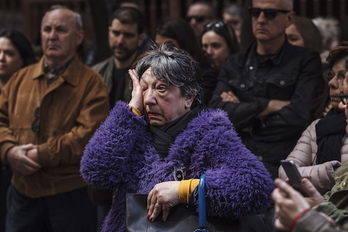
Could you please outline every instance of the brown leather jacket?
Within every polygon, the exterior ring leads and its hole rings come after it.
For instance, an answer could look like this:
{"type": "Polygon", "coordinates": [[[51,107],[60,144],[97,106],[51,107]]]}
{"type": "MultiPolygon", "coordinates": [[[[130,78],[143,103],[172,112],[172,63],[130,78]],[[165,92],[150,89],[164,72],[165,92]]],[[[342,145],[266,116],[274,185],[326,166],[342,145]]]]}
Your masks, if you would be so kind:
{"type": "Polygon", "coordinates": [[[22,69],[13,75],[0,96],[0,151],[1,159],[6,162],[5,154],[11,147],[30,143],[38,145],[38,155],[39,163],[42,167],[39,171],[31,175],[24,176],[13,170],[12,183],[16,189],[24,195],[33,198],[52,195],[77,189],[87,185],[81,177],[79,171],[80,161],[85,145],[107,115],[109,108],[108,96],[106,88],[100,75],[82,63],[75,57],[64,72],[48,87],[43,67],[44,57],[38,63],[22,69]],[[34,132],[31,127],[38,115],[40,132],[34,132]],[[39,114],[33,113],[39,107],[39,114]]]}

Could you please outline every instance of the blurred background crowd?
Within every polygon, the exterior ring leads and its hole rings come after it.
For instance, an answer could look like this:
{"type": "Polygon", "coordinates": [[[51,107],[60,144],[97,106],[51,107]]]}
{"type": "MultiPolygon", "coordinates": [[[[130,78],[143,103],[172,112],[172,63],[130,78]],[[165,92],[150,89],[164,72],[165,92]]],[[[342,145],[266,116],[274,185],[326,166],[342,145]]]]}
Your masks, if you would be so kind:
{"type": "MultiPolygon", "coordinates": [[[[108,20],[112,13],[119,5],[123,1],[119,0],[49,0],[0,0],[0,28],[18,29],[27,37],[34,47],[34,51],[41,57],[40,34],[40,25],[42,17],[47,9],[54,4],[63,4],[76,11],[82,15],[83,22],[86,33],[84,42],[81,51],[81,55],[86,56],[87,51],[96,44],[98,44],[98,61],[101,61],[110,56],[111,52],[108,46],[107,35],[108,20]]],[[[294,0],[294,10],[297,15],[304,16],[311,19],[317,18],[314,21],[323,35],[323,39],[328,46],[337,44],[337,37],[344,41],[348,36],[348,25],[341,23],[348,19],[348,2],[341,0],[294,0]]],[[[139,7],[145,18],[145,30],[151,37],[155,36],[156,30],[162,23],[174,18],[186,18],[187,8],[196,0],[135,0],[139,7]]],[[[209,2],[216,8],[217,18],[222,18],[224,10],[229,4],[236,4],[242,7],[241,15],[249,16],[247,7],[251,6],[251,0],[210,0],[209,2]]],[[[251,29],[250,17],[243,17],[245,20],[241,43],[242,48],[246,48],[254,40],[251,29]]],[[[322,56],[327,58],[327,54],[322,56]]]]}

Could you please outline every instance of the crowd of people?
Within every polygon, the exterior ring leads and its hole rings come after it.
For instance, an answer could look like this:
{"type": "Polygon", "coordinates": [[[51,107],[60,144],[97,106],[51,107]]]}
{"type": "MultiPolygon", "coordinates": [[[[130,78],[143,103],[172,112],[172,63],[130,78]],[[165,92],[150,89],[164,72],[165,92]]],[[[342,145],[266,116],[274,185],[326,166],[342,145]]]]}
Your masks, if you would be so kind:
{"type": "Polygon", "coordinates": [[[38,231],[93,232],[126,231],[126,193],[148,194],[146,218],[151,222],[159,218],[165,223],[170,215],[170,208],[182,203],[197,211],[199,177],[206,173],[207,215],[233,221],[252,215],[267,215],[268,231],[348,231],[348,199],[346,183],[348,179],[348,136],[348,43],[339,38],[338,20],[320,18],[312,19],[295,14],[292,0],[252,0],[246,15],[243,6],[234,3],[224,6],[220,14],[209,1],[195,1],[188,6],[185,18],[177,18],[159,23],[154,35],[146,34],[144,17],[138,1],[121,0],[110,17],[108,35],[111,56],[98,62],[93,55],[98,49],[91,51],[84,63],[77,52],[84,39],[83,21],[80,14],[63,5],[52,5],[41,20],[42,57],[36,57],[30,43],[20,31],[13,29],[0,30],[0,232],[38,231]],[[293,188],[284,169],[280,165],[280,160],[292,160],[299,170],[306,197],[293,188]],[[248,16],[251,23],[251,32],[255,38],[246,49],[242,49],[243,27],[248,16]],[[324,34],[331,30],[332,37],[324,34]],[[323,31],[324,26],[331,28],[323,31]]]}

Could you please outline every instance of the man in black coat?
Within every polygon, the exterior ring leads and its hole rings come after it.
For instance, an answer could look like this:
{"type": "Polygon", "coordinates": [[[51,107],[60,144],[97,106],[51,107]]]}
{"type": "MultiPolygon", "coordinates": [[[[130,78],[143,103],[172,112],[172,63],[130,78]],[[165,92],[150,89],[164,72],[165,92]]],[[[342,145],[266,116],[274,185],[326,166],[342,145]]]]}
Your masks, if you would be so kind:
{"type": "Polygon", "coordinates": [[[230,118],[246,145],[266,166],[273,178],[277,177],[280,160],[285,159],[292,150],[301,134],[313,119],[311,108],[316,99],[314,91],[319,92],[317,88],[324,88],[324,82],[322,77],[320,57],[318,53],[309,49],[293,46],[287,42],[285,30],[292,22],[294,14],[292,10],[293,4],[292,0],[253,0],[252,6],[249,10],[252,20],[252,28],[256,41],[250,45],[247,50],[230,56],[226,61],[220,74],[217,86],[210,102],[211,107],[221,108],[228,112],[230,118]]]}

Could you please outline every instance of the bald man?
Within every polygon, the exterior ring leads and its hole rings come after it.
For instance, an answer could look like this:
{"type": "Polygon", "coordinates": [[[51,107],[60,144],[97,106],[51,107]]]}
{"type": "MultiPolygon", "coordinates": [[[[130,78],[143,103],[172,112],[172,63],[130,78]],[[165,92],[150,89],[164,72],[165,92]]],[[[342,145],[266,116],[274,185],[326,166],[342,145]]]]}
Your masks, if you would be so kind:
{"type": "Polygon", "coordinates": [[[43,17],[41,27],[42,50],[44,54],[39,63],[27,67],[14,74],[4,89],[0,97],[0,153],[2,161],[8,163],[13,170],[12,183],[8,192],[6,232],[33,231],[60,231],[69,232],[96,231],[96,206],[91,203],[87,194],[87,185],[82,179],[79,172],[81,158],[85,145],[106,116],[109,109],[108,94],[101,76],[81,62],[76,53],[77,48],[82,42],[84,37],[81,16],[63,6],[57,5],[50,8],[43,17]]]}

